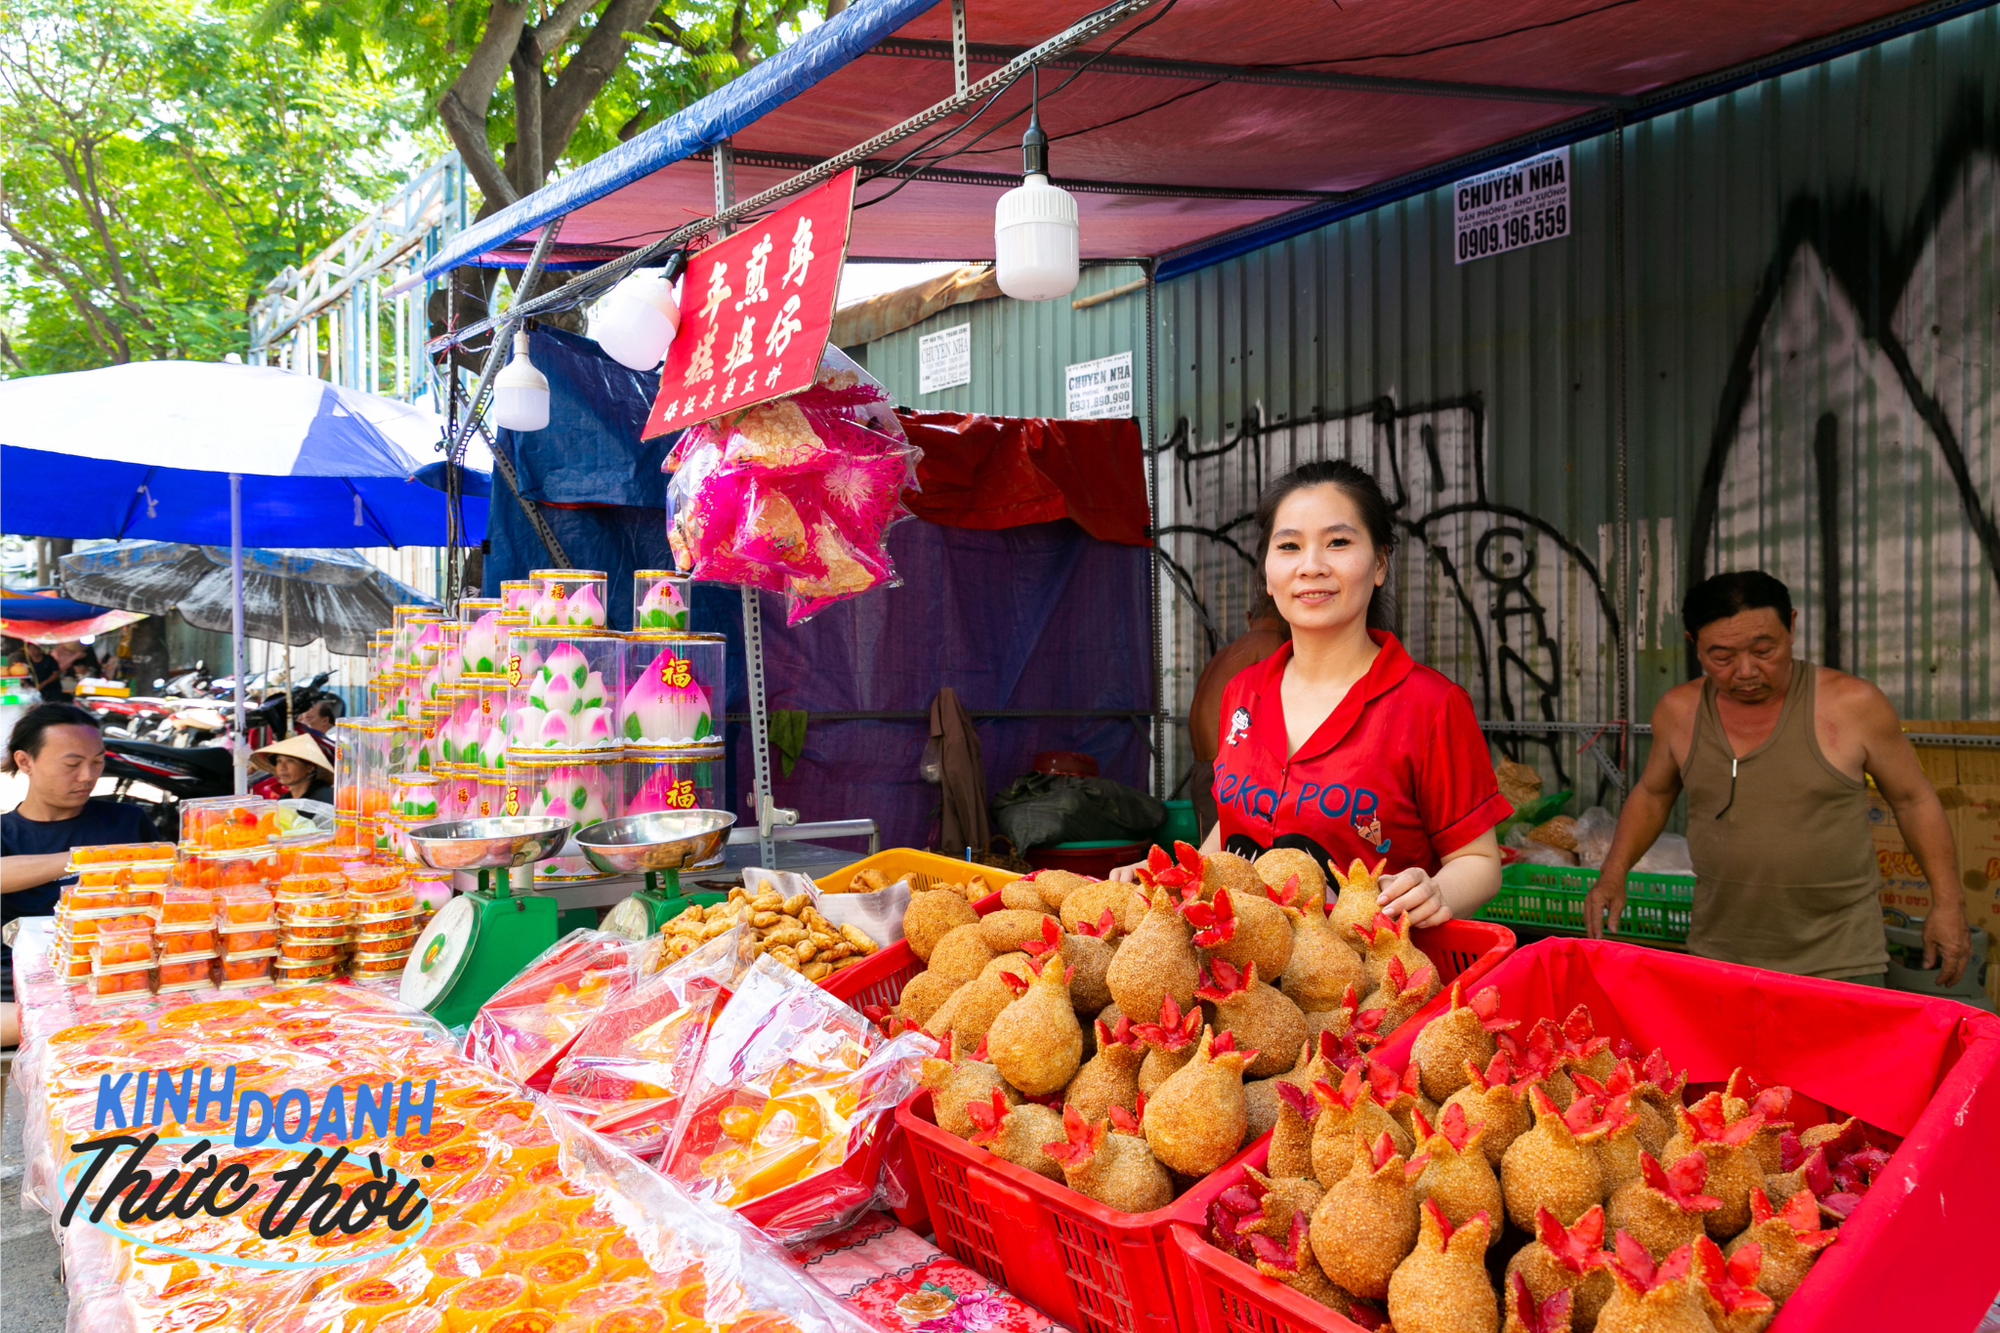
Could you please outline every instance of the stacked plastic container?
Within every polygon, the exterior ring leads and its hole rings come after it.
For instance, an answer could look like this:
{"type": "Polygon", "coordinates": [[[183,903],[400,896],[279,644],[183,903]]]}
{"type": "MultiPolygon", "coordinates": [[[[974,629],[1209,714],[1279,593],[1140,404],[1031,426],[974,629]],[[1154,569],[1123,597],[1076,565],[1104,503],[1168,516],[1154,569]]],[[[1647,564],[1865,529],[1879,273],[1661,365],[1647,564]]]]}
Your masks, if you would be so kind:
{"type": "Polygon", "coordinates": [[[607,608],[607,576],[601,571],[561,569],[531,570],[530,581],[534,596],[527,608],[530,628],[568,629],[584,632],[607,629],[609,623],[607,608]]]}
{"type": "MultiPolygon", "coordinates": [[[[606,576],[597,570],[543,569],[522,580],[502,581],[499,597],[464,599],[455,621],[440,625],[426,608],[401,607],[381,643],[370,699],[383,703],[382,716],[348,719],[338,732],[337,798],[343,846],[393,850],[415,861],[404,835],[419,822],[507,815],[556,815],[584,826],[625,813],[716,807],[724,780],[721,720],[726,649],[723,637],[690,632],[691,581],[669,570],[641,570],[634,575],[632,632],[608,628],[606,576]]],[[[602,879],[582,856],[558,857],[537,864],[538,881],[602,879]]]]}
{"type": "Polygon", "coordinates": [[[269,984],[277,955],[278,930],[272,890],[266,885],[256,884],[222,890],[215,895],[215,981],[221,990],[244,989],[269,984]]]}
{"type": "Polygon", "coordinates": [[[182,886],[163,888],[156,905],[148,909],[157,953],[156,991],[161,994],[206,989],[211,983],[211,966],[218,958],[215,912],[217,896],[205,889],[182,886]]]}
{"type": "Polygon", "coordinates": [[[55,912],[56,927],[52,959],[54,969],[72,983],[84,983],[93,977],[93,952],[104,929],[129,929],[142,923],[136,916],[149,900],[151,887],[171,880],[172,844],[74,847],[65,875],[78,875],[77,881],[61,890],[55,912]]]}
{"type": "Polygon", "coordinates": [[[347,887],[351,927],[351,972],[358,978],[384,980],[399,976],[405,968],[420,929],[419,895],[404,866],[348,866],[347,887]]]}
{"type": "Polygon", "coordinates": [[[382,717],[343,718],[333,730],[336,749],[335,775],[336,843],[358,849],[376,848],[383,818],[390,813],[395,799],[389,778],[394,773],[408,771],[407,732],[395,720],[382,717]]]}
{"type": "Polygon", "coordinates": [[[507,657],[510,635],[527,623],[526,609],[509,609],[507,593],[517,602],[528,602],[533,585],[523,579],[517,589],[503,585],[503,597],[464,599],[458,608],[462,629],[458,641],[460,671],[450,717],[447,757],[454,796],[447,796],[439,817],[458,819],[482,818],[499,814],[505,778],[505,722],[507,694],[507,657]]]}
{"type": "Polygon", "coordinates": [[[340,974],[349,928],[345,877],[339,873],[311,872],[286,875],[277,885],[274,904],[277,927],[275,978],[280,986],[318,984],[332,980],[340,974]]]}
{"type": "MultiPolygon", "coordinates": [[[[525,588],[503,585],[505,696],[481,695],[482,706],[498,712],[499,722],[488,751],[503,760],[497,814],[554,816],[571,819],[580,827],[622,814],[622,787],[618,766],[622,746],[616,727],[616,709],[622,684],[625,636],[607,628],[606,576],[597,570],[533,570],[525,588]]],[[[603,876],[581,856],[558,856],[536,864],[535,879],[546,882],[589,880],[603,876]]],[[[481,782],[477,799],[490,799],[485,782],[481,782]]]]}

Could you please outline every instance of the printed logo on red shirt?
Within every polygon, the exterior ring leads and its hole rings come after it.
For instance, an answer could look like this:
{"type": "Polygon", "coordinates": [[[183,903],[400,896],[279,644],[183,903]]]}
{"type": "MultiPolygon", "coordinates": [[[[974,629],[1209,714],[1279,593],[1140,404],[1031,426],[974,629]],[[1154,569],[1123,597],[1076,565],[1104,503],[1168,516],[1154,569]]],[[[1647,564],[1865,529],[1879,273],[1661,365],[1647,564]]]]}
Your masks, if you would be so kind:
{"type": "Polygon", "coordinates": [[[1232,714],[1230,728],[1227,738],[1227,744],[1233,747],[1248,733],[1252,724],[1251,714],[1246,707],[1239,706],[1232,714]]]}
{"type": "Polygon", "coordinates": [[[1386,852],[1391,844],[1391,840],[1383,837],[1381,821],[1377,818],[1368,818],[1365,823],[1358,815],[1352,822],[1356,832],[1364,841],[1374,846],[1377,852],[1386,852]]]}

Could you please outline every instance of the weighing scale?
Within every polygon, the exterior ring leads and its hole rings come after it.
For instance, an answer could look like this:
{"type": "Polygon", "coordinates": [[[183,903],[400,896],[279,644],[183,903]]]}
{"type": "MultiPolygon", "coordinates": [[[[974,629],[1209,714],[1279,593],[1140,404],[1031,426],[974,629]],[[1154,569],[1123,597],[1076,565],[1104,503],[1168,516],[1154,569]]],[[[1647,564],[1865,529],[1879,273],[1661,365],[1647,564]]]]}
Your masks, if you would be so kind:
{"type": "Polygon", "coordinates": [[[634,941],[647,939],[688,905],[680,889],[679,870],[695,866],[717,854],[737,818],[732,812],[693,809],[632,815],[598,822],[576,832],[575,843],[591,863],[608,874],[644,874],[645,886],[611,908],[600,929],[634,941]]]}
{"type": "Polygon", "coordinates": [[[401,983],[400,999],[431,1014],[449,1028],[469,1023],[483,1003],[558,939],[557,904],[551,897],[511,893],[509,870],[556,856],[572,832],[573,820],[545,817],[509,816],[432,823],[411,829],[406,836],[422,862],[433,869],[478,871],[478,888],[447,901],[417,940],[401,983]]]}

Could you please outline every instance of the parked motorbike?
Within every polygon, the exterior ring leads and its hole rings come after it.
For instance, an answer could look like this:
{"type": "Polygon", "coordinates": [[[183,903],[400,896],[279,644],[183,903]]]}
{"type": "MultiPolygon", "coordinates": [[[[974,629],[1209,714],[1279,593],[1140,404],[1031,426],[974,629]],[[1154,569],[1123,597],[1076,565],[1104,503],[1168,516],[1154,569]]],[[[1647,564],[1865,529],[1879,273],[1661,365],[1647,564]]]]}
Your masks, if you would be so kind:
{"type": "MultiPolygon", "coordinates": [[[[130,799],[134,784],[146,784],[164,793],[154,812],[155,823],[163,829],[177,826],[179,801],[229,795],[234,791],[234,763],[227,744],[158,743],[107,733],[105,776],[115,779],[114,799],[130,799]]],[[[246,712],[247,736],[252,749],[267,743],[286,726],[286,699],[282,693],[246,712]]],[[[205,734],[219,738],[226,724],[222,715],[209,707],[180,709],[171,719],[179,735],[205,734]]],[[[333,673],[323,672],[292,690],[291,717],[304,709],[333,673]]]]}

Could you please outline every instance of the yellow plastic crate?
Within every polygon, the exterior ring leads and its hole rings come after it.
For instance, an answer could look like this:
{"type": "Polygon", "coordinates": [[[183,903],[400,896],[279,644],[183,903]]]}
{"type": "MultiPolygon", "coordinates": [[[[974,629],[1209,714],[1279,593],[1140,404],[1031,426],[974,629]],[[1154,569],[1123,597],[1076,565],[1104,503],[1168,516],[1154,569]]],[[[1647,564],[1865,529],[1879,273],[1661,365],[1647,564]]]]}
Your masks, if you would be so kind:
{"type": "Polygon", "coordinates": [[[978,863],[965,861],[919,850],[898,848],[879,852],[814,881],[823,892],[843,891],[853,874],[873,868],[888,876],[891,882],[908,876],[915,890],[926,891],[941,883],[964,883],[975,876],[987,883],[989,893],[996,892],[1005,884],[1020,878],[1018,874],[978,863]]]}

